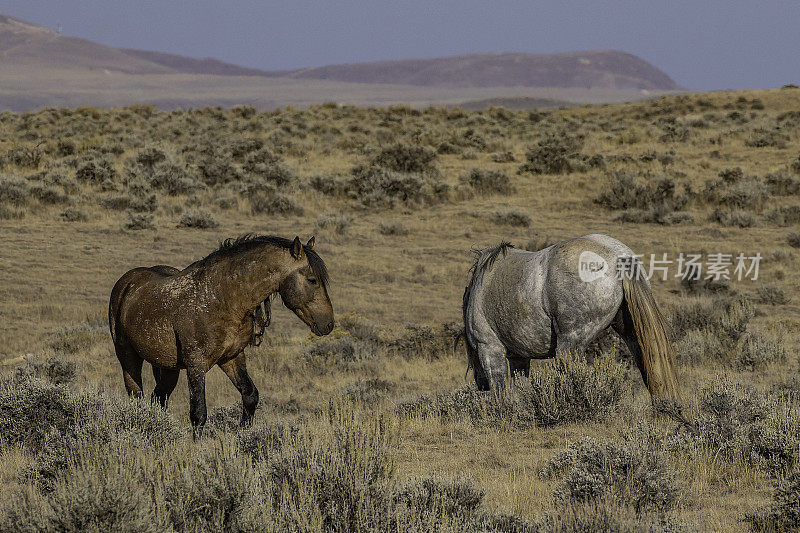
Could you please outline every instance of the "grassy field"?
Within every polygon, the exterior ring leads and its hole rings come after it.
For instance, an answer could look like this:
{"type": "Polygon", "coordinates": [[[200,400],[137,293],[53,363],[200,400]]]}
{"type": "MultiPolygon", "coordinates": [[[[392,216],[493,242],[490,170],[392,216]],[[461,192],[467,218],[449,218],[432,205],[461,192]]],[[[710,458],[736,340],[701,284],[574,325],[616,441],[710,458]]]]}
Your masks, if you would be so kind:
{"type": "Polygon", "coordinates": [[[152,107],[53,109],[0,116],[0,361],[1,529],[118,529],[123,522],[129,530],[386,529],[544,531],[609,528],[623,531],[783,529],[796,526],[800,421],[798,368],[800,201],[800,89],[789,89],[671,96],[641,102],[531,111],[344,107],[330,104],[260,113],[252,107],[163,112],[152,107]],[[464,382],[466,354],[452,349],[473,250],[506,241],[532,250],[589,232],[610,234],[642,254],[761,254],[759,279],[682,285],[672,264],[669,280],[653,279],[655,297],[670,318],[687,424],[665,406],[655,410],[622,345],[609,338],[598,344],[594,361],[534,362],[531,379],[500,395],[481,395],[464,382]],[[248,232],[315,238],[331,272],[330,294],[339,323],[330,337],[315,338],[295,316],[278,304],[263,346],[248,349],[250,371],[262,395],[253,429],[235,428],[239,397],[220,370],[209,373],[210,432],[201,442],[192,442],[188,421],[188,391],[182,378],[165,416],[145,404],[128,402],[106,324],[107,298],[116,279],[133,266],[164,264],[182,267],[214,250],[222,239],[248,232]]]}

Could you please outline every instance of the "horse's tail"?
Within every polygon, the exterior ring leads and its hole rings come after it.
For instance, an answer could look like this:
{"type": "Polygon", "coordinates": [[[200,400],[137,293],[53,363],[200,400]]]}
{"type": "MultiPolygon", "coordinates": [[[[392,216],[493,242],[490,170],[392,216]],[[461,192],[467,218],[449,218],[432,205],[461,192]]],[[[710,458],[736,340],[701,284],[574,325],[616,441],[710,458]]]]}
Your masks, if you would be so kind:
{"type": "Polygon", "coordinates": [[[641,353],[643,378],[652,396],[659,399],[679,400],[678,382],[674,366],[674,351],[667,334],[666,322],[655,302],[651,289],[642,272],[641,264],[636,261],[631,273],[623,273],[622,282],[625,302],[633,324],[641,353]]]}

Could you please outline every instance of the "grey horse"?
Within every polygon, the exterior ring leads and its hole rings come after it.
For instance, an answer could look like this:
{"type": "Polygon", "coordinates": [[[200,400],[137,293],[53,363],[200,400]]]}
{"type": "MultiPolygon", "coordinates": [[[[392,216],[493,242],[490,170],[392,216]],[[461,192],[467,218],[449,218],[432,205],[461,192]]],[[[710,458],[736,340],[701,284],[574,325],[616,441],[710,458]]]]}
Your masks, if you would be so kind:
{"type": "Polygon", "coordinates": [[[610,326],[624,339],[651,395],[656,398],[678,400],[678,384],[673,364],[674,354],[666,332],[665,322],[653,298],[651,288],[641,264],[630,248],[610,236],[594,234],[561,242],[535,252],[517,249],[507,243],[478,252],[469,284],[464,292],[463,307],[466,347],[477,386],[481,391],[503,385],[509,374],[529,372],[530,359],[552,358],[563,352],[582,353],[597,336],[610,326]]]}

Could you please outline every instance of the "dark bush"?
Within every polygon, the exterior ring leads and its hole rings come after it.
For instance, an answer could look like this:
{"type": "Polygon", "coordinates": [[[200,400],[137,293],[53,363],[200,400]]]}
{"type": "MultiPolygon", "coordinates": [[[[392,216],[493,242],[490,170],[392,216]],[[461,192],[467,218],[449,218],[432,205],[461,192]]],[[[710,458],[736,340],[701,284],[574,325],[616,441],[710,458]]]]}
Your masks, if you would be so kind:
{"type": "Polygon", "coordinates": [[[500,225],[504,225],[518,227],[530,227],[532,220],[528,215],[518,210],[508,210],[506,211],[498,211],[493,213],[489,216],[489,220],[495,224],[500,225]]]}
{"type": "Polygon", "coordinates": [[[756,289],[757,298],[757,302],[769,305],[784,305],[789,303],[791,299],[785,292],[784,290],[779,287],[772,285],[764,285],[756,289]]]}
{"type": "Polygon", "coordinates": [[[124,229],[135,230],[156,229],[153,223],[154,215],[147,213],[137,213],[133,211],[128,211],[126,220],[124,221],[123,225],[124,229]]]}
{"type": "Polygon", "coordinates": [[[211,212],[199,208],[197,209],[191,209],[184,212],[179,222],[178,227],[194,228],[201,229],[212,229],[219,226],[219,222],[216,220],[211,212]]]}
{"type": "Polygon", "coordinates": [[[755,215],[750,212],[742,210],[725,210],[718,207],[711,215],[710,220],[718,223],[724,226],[730,227],[733,226],[741,228],[747,228],[755,226],[757,222],[755,215]]]}
{"type": "Polygon", "coordinates": [[[538,141],[536,146],[530,148],[526,154],[527,162],[521,165],[519,171],[536,174],[555,174],[587,171],[591,168],[601,168],[605,165],[601,155],[589,156],[580,153],[583,143],[583,138],[564,132],[550,132],[538,141]]]}
{"type": "Polygon", "coordinates": [[[627,368],[613,360],[610,354],[605,354],[590,363],[580,356],[565,355],[531,369],[529,379],[517,377],[505,392],[486,394],[466,386],[452,393],[429,397],[425,396],[398,405],[399,412],[411,415],[436,416],[445,420],[466,417],[476,424],[493,426],[510,425],[514,427],[550,426],[578,421],[603,419],[615,411],[629,387],[627,368]]]}
{"type": "Polygon", "coordinates": [[[34,358],[27,358],[25,365],[16,369],[16,377],[23,379],[34,378],[43,379],[57,385],[71,383],[78,377],[78,367],[75,361],[68,359],[61,355],[57,355],[51,357],[44,361],[34,358]]]}
{"type": "Polygon", "coordinates": [[[436,152],[426,147],[419,145],[410,145],[399,143],[394,145],[384,148],[371,160],[370,166],[375,166],[397,172],[408,173],[435,173],[436,171],[434,164],[436,157],[436,152]]]}
{"type": "Polygon", "coordinates": [[[114,181],[117,177],[117,173],[112,161],[102,156],[91,157],[78,164],[75,175],[76,179],[81,182],[100,183],[106,180],[114,181]]]}
{"type": "Polygon", "coordinates": [[[431,204],[443,201],[448,197],[449,187],[437,177],[397,172],[378,167],[356,167],[353,171],[353,176],[345,184],[344,189],[349,196],[368,206],[381,207],[391,207],[398,203],[409,205],[418,204],[431,204]]]}
{"type": "Polygon", "coordinates": [[[800,529],[800,470],[795,470],[789,475],[779,480],[773,494],[772,503],[767,507],[747,515],[747,519],[755,531],[795,531],[800,529]]]}
{"type": "Polygon", "coordinates": [[[167,161],[156,164],[152,171],[150,179],[150,185],[171,195],[189,194],[203,187],[203,185],[191,177],[184,167],[176,163],[167,161]]]}
{"type": "Polygon", "coordinates": [[[60,213],[61,218],[67,222],[81,222],[88,221],[89,217],[87,213],[83,210],[79,208],[73,207],[69,207],[60,213]]]}
{"type": "Polygon", "coordinates": [[[316,175],[310,178],[309,183],[311,188],[325,195],[332,195],[338,193],[342,189],[342,185],[334,177],[324,174],[316,175]]]}
{"type": "Polygon", "coordinates": [[[300,216],[304,214],[304,210],[302,206],[289,197],[280,194],[276,194],[271,196],[257,195],[250,196],[251,213],[255,215],[264,214],[271,215],[294,216],[300,216]]]}
{"type": "Polygon", "coordinates": [[[470,187],[475,191],[482,194],[491,194],[495,193],[504,194],[511,194],[514,190],[510,178],[507,174],[501,171],[493,170],[485,170],[473,168],[465,175],[460,178],[460,181],[470,187]]]}
{"type": "Polygon", "coordinates": [[[688,203],[688,194],[677,192],[677,186],[674,180],[668,177],[663,177],[657,180],[640,181],[635,174],[628,172],[613,172],[607,176],[606,186],[594,201],[598,204],[610,209],[620,210],[635,209],[646,211],[660,210],[667,214],[684,209],[688,203]]]}
{"type": "Polygon", "coordinates": [[[666,456],[659,452],[650,442],[604,443],[588,437],[573,443],[546,463],[541,472],[542,478],[561,479],[555,491],[556,499],[568,504],[574,502],[592,502],[601,503],[607,500],[616,500],[617,504],[631,505],[636,512],[652,511],[665,512],[676,507],[682,490],[676,479],[676,473],[667,466],[666,456]]]}
{"type": "Polygon", "coordinates": [[[15,206],[24,206],[28,204],[29,198],[30,187],[27,181],[21,178],[14,176],[7,176],[0,178],[0,204],[9,204],[15,206]]]}
{"type": "Polygon", "coordinates": [[[766,220],[779,226],[786,226],[800,223],[800,205],[790,205],[784,206],[777,207],[769,211],[765,216],[766,220]]]}
{"type": "Polygon", "coordinates": [[[764,181],[768,189],[768,192],[777,196],[785,196],[797,194],[800,190],[800,179],[790,175],[784,171],[782,171],[775,174],[769,173],[764,176],[764,181]]]}

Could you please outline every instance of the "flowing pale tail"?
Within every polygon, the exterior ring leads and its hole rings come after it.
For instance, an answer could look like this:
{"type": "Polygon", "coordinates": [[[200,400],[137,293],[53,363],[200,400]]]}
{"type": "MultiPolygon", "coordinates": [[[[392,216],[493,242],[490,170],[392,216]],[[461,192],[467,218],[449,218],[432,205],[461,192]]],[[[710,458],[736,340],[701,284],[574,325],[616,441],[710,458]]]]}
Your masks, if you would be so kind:
{"type": "Polygon", "coordinates": [[[664,318],[656,304],[649,286],[642,274],[641,268],[636,268],[631,275],[624,275],[622,280],[624,296],[634,327],[639,346],[642,353],[644,380],[652,396],[659,399],[679,400],[679,395],[677,378],[674,367],[674,351],[667,335],[664,318]]]}

